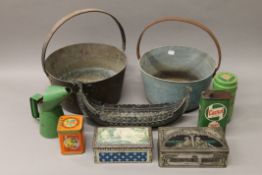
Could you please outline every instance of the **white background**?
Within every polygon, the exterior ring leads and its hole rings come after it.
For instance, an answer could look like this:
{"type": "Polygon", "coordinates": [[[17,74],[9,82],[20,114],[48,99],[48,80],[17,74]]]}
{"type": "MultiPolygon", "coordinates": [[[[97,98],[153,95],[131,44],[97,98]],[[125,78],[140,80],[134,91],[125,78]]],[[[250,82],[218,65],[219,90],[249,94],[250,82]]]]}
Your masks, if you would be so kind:
{"type": "MultiPolygon", "coordinates": [[[[104,174],[124,175],[139,174],[147,175],[158,174],[202,174],[221,174],[226,175],[239,174],[250,174],[254,175],[261,174],[262,167],[261,163],[262,151],[261,147],[262,127],[261,73],[262,29],[262,1],[256,0],[141,0],[98,0],[94,1],[88,0],[0,0],[0,98],[1,119],[0,134],[0,170],[1,174],[85,174],[97,175],[104,174]],[[239,88],[237,94],[233,119],[228,126],[226,135],[230,148],[228,167],[223,169],[167,168],[158,168],[156,145],[154,149],[154,162],[147,164],[112,164],[108,165],[94,164],[91,145],[93,133],[93,126],[85,123],[85,130],[87,150],[84,154],[75,156],[61,156],[57,139],[44,139],[39,134],[39,124],[31,117],[29,105],[29,97],[37,92],[42,93],[49,84],[48,80],[42,70],[40,59],[42,45],[46,35],[56,21],[71,11],[84,8],[100,8],[110,12],[117,17],[124,27],[127,35],[127,47],[128,65],[121,99],[120,103],[147,103],[144,95],[144,91],[135,54],[135,48],[138,36],[146,24],[159,17],[173,15],[193,18],[200,21],[209,26],[219,39],[222,48],[223,58],[220,70],[234,72],[239,78],[239,88]]],[[[76,18],[69,22],[55,35],[48,50],[48,54],[68,44],[84,42],[98,42],[110,44],[120,47],[120,34],[113,21],[104,15],[100,14],[88,14],[76,18]]],[[[142,43],[142,54],[150,49],[165,45],[182,45],[195,47],[201,49],[216,58],[216,51],[211,39],[202,31],[190,25],[173,23],[164,23],[154,27],[147,32],[142,43]]],[[[196,126],[197,118],[197,111],[185,115],[173,126],[196,126]]],[[[157,131],[154,131],[154,142],[157,142],[157,131]]]]}

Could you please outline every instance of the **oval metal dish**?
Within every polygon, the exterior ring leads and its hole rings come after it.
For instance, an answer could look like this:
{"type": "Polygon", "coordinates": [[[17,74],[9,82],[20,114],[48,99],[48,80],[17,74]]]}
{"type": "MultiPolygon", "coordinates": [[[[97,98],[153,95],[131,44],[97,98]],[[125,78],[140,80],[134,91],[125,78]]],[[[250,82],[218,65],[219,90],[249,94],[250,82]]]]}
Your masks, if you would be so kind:
{"type": "Polygon", "coordinates": [[[185,96],[180,103],[173,103],[151,104],[102,104],[92,99],[87,98],[88,95],[84,94],[82,86],[78,84],[79,90],[77,93],[77,99],[80,109],[83,114],[87,116],[96,123],[100,125],[107,126],[144,126],[159,127],[173,122],[182,115],[185,111],[187,107],[189,99],[189,93],[186,91],[185,96]]]}

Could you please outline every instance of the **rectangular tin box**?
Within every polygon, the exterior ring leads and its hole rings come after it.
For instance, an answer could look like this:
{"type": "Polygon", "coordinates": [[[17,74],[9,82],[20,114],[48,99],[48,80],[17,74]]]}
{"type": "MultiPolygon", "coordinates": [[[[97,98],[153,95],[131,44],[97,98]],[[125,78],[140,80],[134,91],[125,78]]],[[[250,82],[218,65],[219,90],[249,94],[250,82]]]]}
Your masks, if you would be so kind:
{"type": "Polygon", "coordinates": [[[95,130],[93,143],[94,157],[94,161],[97,163],[119,163],[121,162],[125,163],[132,162],[139,162],[143,163],[152,162],[152,153],[153,145],[152,132],[151,128],[147,127],[97,127],[95,130]]]}
{"type": "Polygon", "coordinates": [[[162,127],[157,131],[159,131],[158,142],[159,164],[160,167],[226,167],[227,163],[227,158],[229,153],[229,149],[227,143],[225,139],[224,132],[222,128],[211,128],[203,127],[205,128],[195,127],[186,127],[182,128],[170,127],[162,127]]]}

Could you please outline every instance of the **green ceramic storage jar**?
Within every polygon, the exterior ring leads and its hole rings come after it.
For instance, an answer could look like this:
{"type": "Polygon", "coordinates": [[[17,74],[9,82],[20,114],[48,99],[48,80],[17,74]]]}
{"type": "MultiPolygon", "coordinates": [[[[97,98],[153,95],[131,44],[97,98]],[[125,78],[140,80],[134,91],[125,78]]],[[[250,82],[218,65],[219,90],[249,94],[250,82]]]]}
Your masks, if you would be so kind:
{"type": "Polygon", "coordinates": [[[237,89],[238,81],[237,77],[233,73],[227,72],[218,72],[215,76],[213,80],[212,86],[214,90],[224,90],[230,92],[232,96],[231,104],[228,111],[228,122],[230,121],[232,116],[234,103],[236,93],[237,89]]]}

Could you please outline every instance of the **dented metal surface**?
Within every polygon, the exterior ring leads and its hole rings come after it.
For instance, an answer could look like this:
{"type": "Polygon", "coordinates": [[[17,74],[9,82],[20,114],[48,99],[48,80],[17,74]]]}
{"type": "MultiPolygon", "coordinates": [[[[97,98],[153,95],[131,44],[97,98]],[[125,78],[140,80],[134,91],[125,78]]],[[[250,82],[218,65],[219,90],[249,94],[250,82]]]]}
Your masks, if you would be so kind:
{"type": "Polygon", "coordinates": [[[70,96],[66,98],[62,105],[67,111],[74,113],[81,113],[77,104],[75,93],[76,93],[75,82],[82,82],[84,85],[83,92],[90,94],[91,97],[103,103],[117,103],[120,98],[124,76],[127,62],[127,58],[124,52],[125,51],[126,43],[125,34],[123,28],[117,19],[110,14],[102,10],[96,9],[83,9],[71,13],[66,16],[57,22],[51,30],[43,46],[42,53],[42,64],[44,71],[52,84],[65,86],[71,88],[73,92],[70,96]],[[70,45],[62,48],[55,51],[46,58],[45,54],[50,41],[55,32],[67,21],[76,16],[91,12],[97,12],[105,14],[111,17],[115,21],[119,28],[122,39],[122,51],[111,45],[94,43],[85,43],[70,45]]]}

